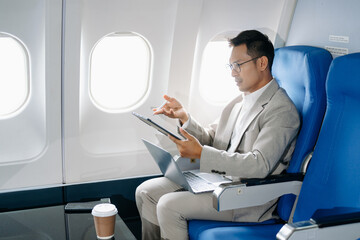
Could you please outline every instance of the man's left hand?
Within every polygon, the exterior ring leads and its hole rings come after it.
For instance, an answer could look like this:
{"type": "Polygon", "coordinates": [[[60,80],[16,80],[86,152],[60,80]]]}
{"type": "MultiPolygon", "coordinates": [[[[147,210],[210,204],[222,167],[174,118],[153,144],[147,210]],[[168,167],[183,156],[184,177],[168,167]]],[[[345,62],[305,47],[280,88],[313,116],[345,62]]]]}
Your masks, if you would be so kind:
{"type": "Polygon", "coordinates": [[[179,140],[169,135],[170,140],[171,140],[176,144],[178,149],[181,156],[182,157],[194,159],[200,159],[202,150],[203,147],[197,139],[186,131],[180,127],[180,131],[182,135],[187,139],[185,140],[179,140]]]}

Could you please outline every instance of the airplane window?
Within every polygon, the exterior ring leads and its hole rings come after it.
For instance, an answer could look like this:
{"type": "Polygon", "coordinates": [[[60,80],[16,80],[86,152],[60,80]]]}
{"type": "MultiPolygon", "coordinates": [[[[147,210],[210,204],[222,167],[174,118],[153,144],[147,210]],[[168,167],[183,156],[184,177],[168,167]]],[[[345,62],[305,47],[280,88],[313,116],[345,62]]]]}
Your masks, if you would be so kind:
{"type": "Polygon", "coordinates": [[[205,48],[202,60],[201,71],[200,69],[199,87],[201,96],[208,102],[215,105],[220,105],[224,104],[232,99],[238,95],[239,91],[230,72],[226,67],[229,62],[229,58],[231,53],[231,49],[227,40],[223,39],[209,42],[205,48]]]}
{"type": "Polygon", "coordinates": [[[27,99],[29,94],[29,85],[28,66],[29,62],[26,48],[24,46],[20,41],[13,37],[9,35],[4,33],[0,33],[0,103],[0,117],[6,117],[20,109],[22,105],[23,106],[27,99]]]}
{"type": "Polygon", "coordinates": [[[140,101],[145,95],[149,87],[151,56],[150,48],[146,41],[140,36],[130,33],[115,33],[107,36],[101,39],[94,48],[91,56],[90,75],[90,95],[96,106],[104,111],[111,112],[119,112],[126,111],[140,101]]]}

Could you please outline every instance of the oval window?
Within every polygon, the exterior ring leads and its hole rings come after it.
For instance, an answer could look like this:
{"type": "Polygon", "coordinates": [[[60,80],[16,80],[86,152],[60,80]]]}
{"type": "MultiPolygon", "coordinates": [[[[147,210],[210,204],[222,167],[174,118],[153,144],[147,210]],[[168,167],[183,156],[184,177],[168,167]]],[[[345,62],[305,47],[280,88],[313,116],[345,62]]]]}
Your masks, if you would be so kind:
{"type": "Polygon", "coordinates": [[[199,82],[200,95],[209,103],[215,105],[220,105],[224,104],[239,95],[239,90],[236,85],[230,71],[226,68],[226,64],[228,64],[231,52],[228,41],[225,38],[220,40],[210,41],[205,48],[202,59],[199,82]]]}
{"type": "Polygon", "coordinates": [[[91,55],[90,70],[90,95],[96,105],[105,111],[125,111],[138,103],[146,94],[149,88],[150,76],[151,53],[150,48],[146,41],[141,37],[135,34],[129,33],[115,33],[102,38],[95,46],[91,55]]]}
{"type": "Polygon", "coordinates": [[[20,41],[13,37],[4,33],[0,33],[0,103],[0,117],[5,117],[18,111],[25,103],[28,98],[29,92],[29,63],[27,51],[24,45],[20,41]]]}

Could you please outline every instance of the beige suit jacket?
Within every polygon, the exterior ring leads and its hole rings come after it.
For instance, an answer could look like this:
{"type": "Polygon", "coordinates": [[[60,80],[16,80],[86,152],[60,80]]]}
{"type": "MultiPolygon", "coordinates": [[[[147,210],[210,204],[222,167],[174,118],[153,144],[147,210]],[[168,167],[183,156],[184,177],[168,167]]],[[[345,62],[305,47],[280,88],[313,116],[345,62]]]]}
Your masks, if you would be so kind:
{"type": "MultiPolygon", "coordinates": [[[[200,160],[200,171],[205,172],[219,172],[225,175],[234,177],[232,179],[245,178],[262,178],[272,174],[279,174],[287,167],[295,147],[296,137],[299,129],[300,123],[299,115],[293,103],[286,93],[284,89],[280,88],[276,81],[272,81],[250,110],[248,115],[244,117],[244,125],[240,127],[240,133],[241,137],[239,143],[232,143],[238,145],[236,153],[230,153],[226,151],[230,143],[231,136],[238,116],[241,110],[242,96],[237,97],[225,107],[218,121],[205,129],[191,117],[185,130],[193,135],[204,145],[200,160]]],[[[238,211],[234,211],[234,221],[261,221],[266,220],[272,217],[272,212],[276,205],[276,199],[262,206],[249,208],[238,211]]]]}

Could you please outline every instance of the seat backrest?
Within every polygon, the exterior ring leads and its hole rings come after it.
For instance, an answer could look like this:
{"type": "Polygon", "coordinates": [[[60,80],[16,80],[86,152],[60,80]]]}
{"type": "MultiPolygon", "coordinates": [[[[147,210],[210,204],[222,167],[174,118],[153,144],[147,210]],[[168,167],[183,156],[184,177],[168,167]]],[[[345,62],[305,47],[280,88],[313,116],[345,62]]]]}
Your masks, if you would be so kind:
{"type": "MultiPolygon", "coordinates": [[[[327,51],[321,48],[306,46],[291,46],[280,48],[275,50],[275,56],[272,71],[273,75],[281,87],[285,89],[287,93],[294,103],[300,115],[301,123],[301,128],[299,132],[295,149],[289,166],[286,172],[294,173],[299,172],[304,159],[314,148],[324,115],[326,107],[326,100],[325,83],[327,74],[332,58],[331,54],[327,51]]],[[[278,215],[287,222],[295,199],[295,195],[288,195],[280,198],[278,205],[278,215]]]]}
{"type": "Polygon", "coordinates": [[[360,53],[346,55],[334,59],[330,67],[326,83],[327,97],[327,109],[313,156],[308,168],[302,187],[294,215],[294,221],[298,221],[309,220],[315,211],[319,209],[328,209],[336,207],[349,207],[360,208],[360,72],[358,68],[360,65],[360,53]]]}

